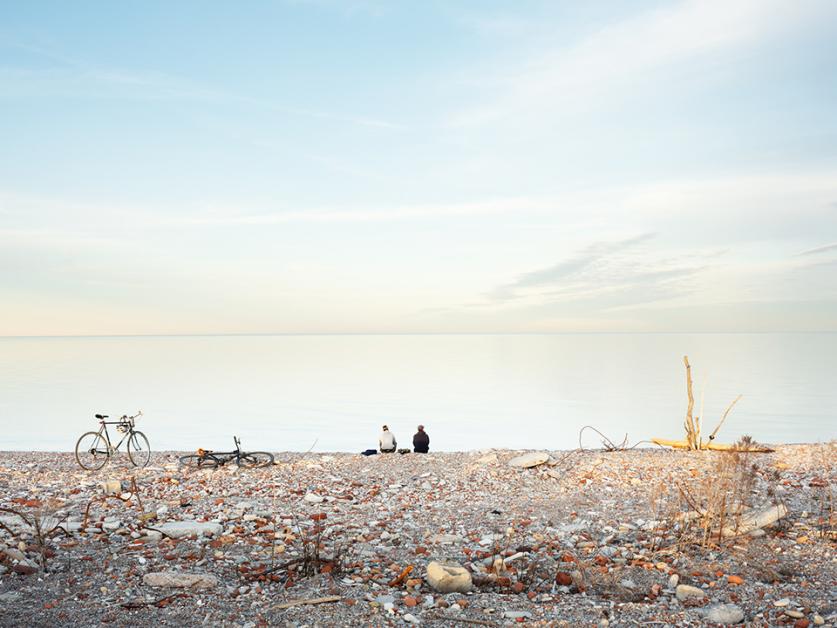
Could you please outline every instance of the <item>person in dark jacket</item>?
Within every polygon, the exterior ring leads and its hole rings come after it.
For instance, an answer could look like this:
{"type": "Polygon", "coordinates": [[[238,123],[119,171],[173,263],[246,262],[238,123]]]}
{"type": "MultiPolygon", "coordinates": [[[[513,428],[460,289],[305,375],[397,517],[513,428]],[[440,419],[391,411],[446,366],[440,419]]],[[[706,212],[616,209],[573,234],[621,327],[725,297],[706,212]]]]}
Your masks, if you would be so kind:
{"type": "Polygon", "coordinates": [[[414,453],[429,453],[429,444],[430,440],[428,434],[424,430],[424,425],[418,425],[416,433],[413,438],[414,453]]]}

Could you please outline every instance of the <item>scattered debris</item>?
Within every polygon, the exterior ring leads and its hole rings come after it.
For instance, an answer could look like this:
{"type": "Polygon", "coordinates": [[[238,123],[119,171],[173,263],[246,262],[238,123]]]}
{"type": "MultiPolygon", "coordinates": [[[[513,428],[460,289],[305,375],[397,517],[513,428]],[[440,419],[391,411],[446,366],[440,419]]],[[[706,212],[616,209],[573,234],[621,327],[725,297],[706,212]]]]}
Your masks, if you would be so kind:
{"type": "Polygon", "coordinates": [[[155,454],[150,466],[134,471],[144,507],[120,499],[125,490],[84,510],[116,468],[98,478],[78,469],[71,454],[0,452],[0,507],[48,514],[64,529],[46,542],[49,574],[41,574],[35,528],[16,515],[0,512],[0,613],[10,625],[87,625],[91,616],[112,623],[191,625],[470,625],[549,624],[559,618],[569,625],[626,624],[708,625],[743,614],[746,622],[794,625],[796,612],[812,623],[837,624],[830,596],[837,574],[833,557],[833,488],[837,458],[835,445],[780,446],[773,454],[685,455],[665,449],[550,451],[548,462],[518,471],[507,464],[521,453],[508,451],[371,457],[346,454],[279,454],[273,466],[240,474],[179,469],[177,454],[155,454]],[[430,563],[446,565],[471,583],[466,593],[439,591],[430,563]],[[726,528],[745,530],[750,517],[771,507],[786,513],[773,524],[734,536],[719,534],[726,528]],[[678,600],[680,585],[697,588],[704,595],[678,600]],[[316,503],[303,500],[307,493],[323,497],[316,503]],[[679,492],[682,487],[697,508],[690,506],[679,492]]]}

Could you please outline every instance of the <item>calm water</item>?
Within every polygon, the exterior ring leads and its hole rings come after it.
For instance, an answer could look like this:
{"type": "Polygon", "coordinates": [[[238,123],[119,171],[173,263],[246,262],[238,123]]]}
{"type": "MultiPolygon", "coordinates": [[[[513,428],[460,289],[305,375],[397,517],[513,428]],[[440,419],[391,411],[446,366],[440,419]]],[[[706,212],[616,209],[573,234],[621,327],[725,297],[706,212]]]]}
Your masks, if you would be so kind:
{"type": "Polygon", "coordinates": [[[0,338],[0,450],[71,450],[81,432],[96,428],[93,413],[121,414],[144,409],[139,424],[155,449],[227,448],[236,433],[250,449],[307,450],[317,439],[316,451],[356,451],[375,446],[380,425],[386,421],[405,447],[419,421],[427,425],[432,449],[455,450],[489,447],[530,448],[573,448],[580,428],[591,423],[616,440],[628,433],[632,441],[658,436],[681,437],[686,401],[682,356],[688,353],[693,367],[697,413],[705,389],[704,414],[712,425],[738,392],[744,395],[719,435],[724,442],[749,433],[762,442],[812,442],[837,438],[837,334],[572,334],[533,336],[315,336],[50,338],[0,338]]]}

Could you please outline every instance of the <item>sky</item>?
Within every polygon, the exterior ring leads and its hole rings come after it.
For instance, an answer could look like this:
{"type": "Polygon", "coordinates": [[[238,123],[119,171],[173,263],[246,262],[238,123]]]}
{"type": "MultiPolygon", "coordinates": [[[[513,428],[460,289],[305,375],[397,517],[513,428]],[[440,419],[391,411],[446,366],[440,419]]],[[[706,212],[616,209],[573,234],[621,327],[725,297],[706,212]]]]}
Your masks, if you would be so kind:
{"type": "Polygon", "coordinates": [[[65,335],[263,333],[490,333],[740,331],[837,331],[837,3],[832,0],[716,0],[645,2],[306,0],[262,2],[31,2],[0,3],[0,335],[65,335]]]}

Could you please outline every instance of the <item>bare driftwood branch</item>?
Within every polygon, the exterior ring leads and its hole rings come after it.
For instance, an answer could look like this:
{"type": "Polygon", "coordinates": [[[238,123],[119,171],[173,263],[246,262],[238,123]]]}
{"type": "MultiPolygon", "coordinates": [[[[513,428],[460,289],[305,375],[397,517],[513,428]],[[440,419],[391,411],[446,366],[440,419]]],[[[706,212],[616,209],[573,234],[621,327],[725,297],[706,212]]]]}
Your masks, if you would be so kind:
{"type": "Polygon", "coordinates": [[[691,367],[688,360],[688,356],[684,356],[683,359],[686,371],[686,377],[688,404],[685,421],[686,439],[689,443],[689,449],[697,449],[699,445],[696,440],[696,433],[694,421],[692,416],[694,404],[694,399],[692,387],[691,367]]]}
{"type": "Polygon", "coordinates": [[[714,440],[714,438],[726,419],[729,413],[735,405],[742,397],[743,395],[739,394],[729,405],[725,410],[719,423],[712,433],[709,437],[710,441],[714,440]]]}
{"type": "Polygon", "coordinates": [[[271,607],[270,610],[280,610],[302,605],[314,605],[338,602],[342,600],[342,596],[330,596],[326,597],[294,600],[271,607]]]}
{"type": "MultiPolygon", "coordinates": [[[[708,441],[702,445],[702,450],[725,451],[731,451],[755,453],[770,453],[775,450],[763,445],[755,444],[745,447],[735,444],[728,444],[716,443],[712,441],[708,441]]],[[[661,446],[687,450],[691,449],[690,443],[685,440],[677,440],[654,438],[651,442],[661,446]]]]}
{"type": "MultiPolygon", "coordinates": [[[[686,434],[684,439],[676,440],[653,438],[650,442],[658,445],[677,449],[694,450],[739,451],[743,452],[764,453],[772,452],[774,450],[754,443],[733,445],[715,443],[714,439],[732,409],[743,396],[739,394],[726,409],[723,414],[720,421],[705,443],[701,435],[701,427],[702,417],[693,417],[694,399],[692,387],[691,366],[688,360],[688,356],[684,356],[683,361],[686,368],[686,378],[688,403],[684,425],[686,434]]],[[[701,396],[701,414],[703,406],[703,396],[701,396]]]]}
{"type": "Polygon", "coordinates": [[[759,510],[753,509],[744,512],[734,526],[724,526],[721,531],[722,537],[732,537],[747,534],[755,530],[760,529],[772,524],[787,515],[788,510],[785,504],[772,504],[759,510]]]}

